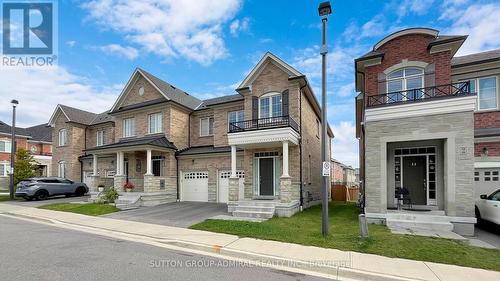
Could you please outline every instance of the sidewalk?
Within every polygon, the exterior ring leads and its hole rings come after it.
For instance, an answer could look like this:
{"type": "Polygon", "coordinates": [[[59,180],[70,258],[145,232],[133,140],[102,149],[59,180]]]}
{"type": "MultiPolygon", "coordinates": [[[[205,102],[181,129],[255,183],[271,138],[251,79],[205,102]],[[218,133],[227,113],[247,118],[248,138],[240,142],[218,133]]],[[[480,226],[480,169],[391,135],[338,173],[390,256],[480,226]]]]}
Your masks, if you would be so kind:
{"type": "Polygon", "coordinates": [[[99,217],[94,217],[70,213],[46,210],[0,203],[0,214],[32,219],[60,226],[112,236],[114,234],[139,239],[145,243],[149,241],[217,255],[224,257],[250,260],[257,264],[270,264],[296,268],[309,271],[337,276],[341,279],[370,280],[431,280],[439,281],[500,280],[500,272],[456,266],[386,257],[368,254],[309,246],[248,238],[240,238],[233,235],[214,233],[203,231],[99,217]]]}

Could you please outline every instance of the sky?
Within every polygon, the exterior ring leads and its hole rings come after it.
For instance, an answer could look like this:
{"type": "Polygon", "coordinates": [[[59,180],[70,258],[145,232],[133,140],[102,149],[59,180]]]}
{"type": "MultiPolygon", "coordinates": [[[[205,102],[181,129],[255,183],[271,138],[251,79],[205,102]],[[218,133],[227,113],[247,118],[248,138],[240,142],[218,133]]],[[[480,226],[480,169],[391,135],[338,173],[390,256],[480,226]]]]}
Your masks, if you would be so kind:
{"type": "MultiPolygon", "coordinates": [[[[11,124],[11,107],[9,101],[14,98],[19,100],[17,126],[29,126],[47,122],[57,104],[63,104],[98,113],[108,110],[112,105],[136,67],[140,67],[183,90],[201,99],[233,94],[239,84],[268,50],[307,75],[320,102],[321,60],[319,49],[321,34],[321,20],[316,12],[320,1],[302,0],[285,1],[239,0],[103,0],[83,1],[61,0],[58,4],[58,65],[53,67],[0,70],[0,120],[11,124]]],[[[329,49],[327,67],[328,120],[334,132],[333,157],[349,165],[358,167],[358,142],[355,137],[354,106],[354,59],[371,50],[374,44],[390,33],[407,27],[428,27],[438,29],[442,35],[470,35],[456,56],[500,48],[500,1],[450,0],[446,1],[424,0],[383,1],[379,0],[345,1],[332,1],[333,14],[328,19],[328,37],[329,49]]]]}

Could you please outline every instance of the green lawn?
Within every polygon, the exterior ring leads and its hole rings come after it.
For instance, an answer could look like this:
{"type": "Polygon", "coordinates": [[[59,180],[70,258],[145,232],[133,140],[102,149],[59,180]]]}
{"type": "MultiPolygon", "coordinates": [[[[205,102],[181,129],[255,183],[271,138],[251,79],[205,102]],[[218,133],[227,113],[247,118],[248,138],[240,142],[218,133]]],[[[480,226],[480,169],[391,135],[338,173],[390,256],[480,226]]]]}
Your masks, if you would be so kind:
{"type": "Polygon", "coordinates": [[[38,208],[59,211],[70,212],[87,215],[93,216],[97,216],[115,212],[119,211],[119,209],[111,205],[90,203],[86,204],[62,203],[55,203],[41,206],[38,208]]]}
{"type": "Polygon", "coordinates": [[[192,229],[204,230],[232,234],[242,237],[248,237],[286,242],[367,253],[376,254],[385,256],[452,264],[500,271],[500,250],[479,248],[467,245],[463,242],[445,239],[407,235],[397,235],[390,232],[387,227],[380,225],[369,225],[370,238],[364,240],[358,237],[358,211],[354,204],[331,203],[329,208],[330,222],[329,234],[326,238],[321,235],[321,206],[316,206],[308,209],[289,218],[274,218],[261,223],[236,221],[210,220],[191,226],[192,229]]]}
{"type": "MultiPolygon", "coordinates": [[[[10,201],[10,199],[9,195],[0,195],[0,202],[5,201],[10,201]]],[[[18,197],[14,197],[14,200],[23,200],[23,199],[18,197]]]]}

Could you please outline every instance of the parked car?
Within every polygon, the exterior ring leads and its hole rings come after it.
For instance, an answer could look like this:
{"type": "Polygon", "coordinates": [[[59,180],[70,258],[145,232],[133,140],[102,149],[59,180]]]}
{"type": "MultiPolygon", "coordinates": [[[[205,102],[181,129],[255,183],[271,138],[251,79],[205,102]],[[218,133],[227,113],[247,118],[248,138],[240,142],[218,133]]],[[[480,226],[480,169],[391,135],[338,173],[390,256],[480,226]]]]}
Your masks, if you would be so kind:
{"type": "Polygon", "coordinates": [[[15,194],[16,197],[21,197],[27,200],[31,200],[33,199],[40,200],[44,200],[51,196],[60,195],[73,196],[71,195],[81,196],[85,195],[89,190],[86,184],[79,182],[75,182],[67,179],[55,177],[37,177],[35,178],[30,178],[22,181],[18,183],[17,188],[15,194]]]}
{"type": "Polygon", "coordinates": [[[486,194],[480,195],[480,199],[476,201],[475,211],[478,222],[481,220],[488,221],[500,225],[500,189],[487,196],[486,194]]]}

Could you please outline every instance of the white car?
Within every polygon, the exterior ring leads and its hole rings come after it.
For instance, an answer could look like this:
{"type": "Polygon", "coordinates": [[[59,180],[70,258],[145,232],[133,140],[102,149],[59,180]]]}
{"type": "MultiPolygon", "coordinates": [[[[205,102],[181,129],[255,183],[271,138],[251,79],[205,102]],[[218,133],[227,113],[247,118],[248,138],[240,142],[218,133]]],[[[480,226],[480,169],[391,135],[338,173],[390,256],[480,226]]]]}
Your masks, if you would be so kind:
{"type": "Polygon", "coordinates": [[[491,222],[500,225],[500,189],[487,196],[486,194],[480,195],[480,199],[476,201],[476,206],[475,210],[478,221],[483,220],[491,222]]]}

